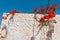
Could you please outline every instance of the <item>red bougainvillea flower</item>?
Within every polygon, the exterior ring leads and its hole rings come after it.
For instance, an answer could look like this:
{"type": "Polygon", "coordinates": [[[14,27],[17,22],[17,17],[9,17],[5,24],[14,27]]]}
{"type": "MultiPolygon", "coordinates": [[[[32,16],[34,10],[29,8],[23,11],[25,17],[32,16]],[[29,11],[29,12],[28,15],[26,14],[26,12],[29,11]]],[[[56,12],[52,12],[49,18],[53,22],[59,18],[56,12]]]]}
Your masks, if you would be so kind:
{"type": "Polygon", "coordinates": [[[10,12],[10,14],[15,15],[16,13],[20,13],[15,10],[14,10],[10,12]]]}
{"type": "Polygon", "coordinates": [[[35,12],[39,9],[36,8],[34,8],[34,12],[35,12]]]}
{"type": "Polygon", "coordinates": [[[54,10],[58,9],[55,7],[59,5],[55,3],[56,4],[54,4],[48,8],[56,9],[54,10]]]}

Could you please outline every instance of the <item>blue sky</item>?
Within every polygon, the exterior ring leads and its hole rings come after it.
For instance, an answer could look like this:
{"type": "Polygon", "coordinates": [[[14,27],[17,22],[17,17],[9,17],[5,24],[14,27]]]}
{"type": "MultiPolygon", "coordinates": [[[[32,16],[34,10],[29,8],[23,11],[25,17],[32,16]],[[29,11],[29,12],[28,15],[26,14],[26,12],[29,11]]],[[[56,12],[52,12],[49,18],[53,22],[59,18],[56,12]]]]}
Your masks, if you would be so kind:
{"type": "MultiPolygon", "coordinates": [[[[40,7],[41,5],[46,7],[46,6],[48,2],[48,0],[42,0],[44,1],[40,0],[0,0],[0,23],[1,25],[2,16],[4,12],[9,12],[13,10],[16,10],[20,12],[33,12],[34,8],[36,7],[40,9],[40,7]]],[[[52,0],[54,1],[50,0],[50,5],[54,3],[54,2],[58,4],[60,7],[60,0],[52,0]]],[[[60,12],[60,10],[58,10],[57,9],[56,14],[59,14],[60,12]]]]}

